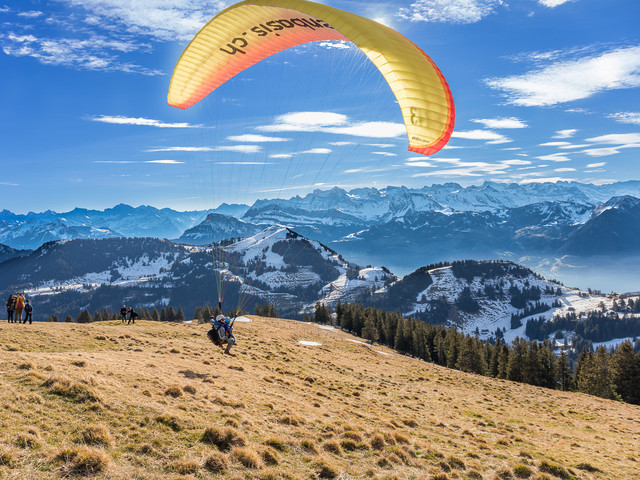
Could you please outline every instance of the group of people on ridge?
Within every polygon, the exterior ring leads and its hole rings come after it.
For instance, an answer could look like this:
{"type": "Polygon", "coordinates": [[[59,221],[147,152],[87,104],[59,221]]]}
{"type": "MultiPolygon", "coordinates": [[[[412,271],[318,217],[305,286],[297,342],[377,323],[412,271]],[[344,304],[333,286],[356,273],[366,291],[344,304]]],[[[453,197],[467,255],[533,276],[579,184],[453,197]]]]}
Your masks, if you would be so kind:
{"type": "Polygon", "coordinates": [[[32,324],[32,316],[33,308],[28,299],[26,299],[23,293],[19,291],[19,293],[10,295],[6,302],[8,323],[27,323],[32,324]],[[24,320],[22,319],[23,313],[25,313],[25,317],[24,320]]]}
{"type": "Polygon", "coordinates": [[[135,323],[135,321],[138,317],[138,313],[134,311],[132,307],[128,307],[128,309],[124,304],[120,310],[121,319],[121,323],[125,323],[127,320],[127,324],[135,323]]]}

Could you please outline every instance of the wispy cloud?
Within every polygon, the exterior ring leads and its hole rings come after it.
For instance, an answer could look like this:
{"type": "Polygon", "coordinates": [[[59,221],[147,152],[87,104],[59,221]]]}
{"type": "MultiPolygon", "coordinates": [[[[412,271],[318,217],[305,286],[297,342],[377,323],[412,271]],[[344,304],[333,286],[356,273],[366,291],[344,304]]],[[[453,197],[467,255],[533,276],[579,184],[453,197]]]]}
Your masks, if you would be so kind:
{"type": "Polygon", "coordinates": [[[94,24],[103,24],[130,34],[150,36],[162,40],[189,40],[217,11],[221,10],[228,5],[225,1],[199,0],[144,0],[133,2],[129,0],[60,0],[71,6],[83,9],[86,13],[85,21],[94,24]]]}
{"type": "Polygon", "coordinates": [[[588,142],[606,144],[635,144],[640,143],[640,133],[628,133],[626,134],[610,134],[598,136],[586,139],[588,142]]]}
{"type": "Polygon", "coordinates": [[[619,48],[595,55],[557,62],[545,67],[520,75],[501,78],[486,79],[485,83],[491,88],[504,92],[509,104],[524,106],[549,106],[587,98],[603,91],[636,87],[640,86],[640,45],[635,46],[619,48]]]}
{"type": "Polygon", "coordinates": [[[107,115],[101,115],[97,116],[89,117],[89,120],[97,122],[122,125],[150,126],[160,128],[199,128],[203,127],[202,125],[192,124],[182,122],[178,123],[169,123],[158,120],[139,117],[111,116],[107,115]]]}
{"type": "Polygon", "coordinates": [[[578,131],[577,129],[563,129],[565,130],[560,130],[556,131],[556,134],[551,138],[561,139],[570,138],[574,136],[578,131]]]}
{"type": "Polygon", "coordinates": [[[262,147],[258,145],[231,145],[229,146],[220,146],[212,147],[212,151],[226,151],[242,153],[247,154],[259,153],[262,149],[262,147]]]}
{"type": "Polygon", "coordinates": [[[640,125],[640,112],[619,112],[607,116],[621,123],[624,123],[640,125]]]}
{"type": "Polygon", "coordinates": [[[576,181],[572,178],[552,177],[541,177],[539,178],[531,178],[523,180],[519,183],[525,184],[530,183],[550,183],[565,182],[576,181]]]}
{"type": "Polygon", "coordinates": [[[478,123],[483,124],[486,128],[493,129],[519,129],[528,127],[527,123],[515,117],[499,117],[492,119],[472,119],[472,121],[478,123]]]}
{"type": "Polygon", "coordinates": [[[290,138],[277,137],[267,136],[252,134],[242,134],[244,135],[230,136],[226,140],[238,142],[257,143],[282,142],[290,141],[290,138]]]}
{"type": "MultiPolygon", "coordinates": [[[[503,174],[506,170],[510,168],[510,165],[502,163],[495,164],[483,162],[465,162],[458,159],[448,159],[448,163],[452,163],[452,168],[443,169],[426,172],[417,173],[412,175],[414,177],[430,177],[434,176],[449,177],[479,177],[489,175],[503,174]]],[[[428,162],[411,162],[404,165],[411,167],[428,167],[433,166],[428,162]]]]}
{"type": "Polygon", "coordinates": [[[110,71],[120,71],[130,73],[135,73],[152,76],[165,74],[164,72],[121,60],[120,54],[148,48],[144,43],[128,40],[110,39],[103,36],[91,35],[84,39],[70,38],[37,37],[31,34],[21,35],[10,32],[0,36],[0,46],[6,55],[18,57],[31,57],[44,64],[65,66],[85,70],[110,71]]]}
{"type": "Polygon", "coordinates": [[[488,130],[471,130],[467,131],[454,131],[451,138],[458,138],[470,140],[483,140],[490,144],[495,144],[508,143],[512,141],[511,139],[499,133],[488,130]]]}
{"type": "Polygon", "coordinates": [[[592,163],[587,165],[586,168],[597,168],[605,166],[607,162],[599,162],[597,163],[592,163]]]}
{"type": "Polygon", "coordinates": [[[564,162],[572,160],[563,153],[554,153],[556,154],[545,155],[536,157],[536,158],[544,161],[559,162],[564,162]]]}
{"type": "Polygon", "coordinates": [[[173,147],[161,147],[151,148],[144,150],[147,152],[206,152],[214,150],[210,147],[195,147],[175,146],[173,147]]]}
{"type": "Polygon", "coordinates": [[[399,9],[399,16],[414,22],[429,22],[452,23],[464,24],[477,22],[486,16],[494,13],[496,8],[504,3],[502,0],[418,0],[406,8],[399,9]]]}
{"type": "Polygon", "coordinates": [[[173,160],[165,159],[167,160],[152,160],[143,162],[143,163],[160,164],[182,164],[186,163],[184,162],[173,160]]]}
{"type": "Polygon", "coordinates": [[[388,122],[360,122],[351,120],[348,116],[332,112],[294,112],[278,116],[272,125],[258,126],[257,130],[265,132],[317,132],[375,138],[394,138],[407,133],[404,124],[388,122]]]}
{"type": "Polygon", "coordinates": [[[574,168],[566,167],[564,168],[558,168],[554,169],[554,172],[559,172],[557,173],[565,172],[569,172],[576,171],[576,169],[574,168]]]}
{"type": "Polygon", "coordinates": [[[17,14],[19,17],[28,18],[35,18],[39,17],[43,15],[43,12],[39,11],[23,11],[25,12],[20,12],[17,14]]]}
{"type": "Polygon", "coordinates": [[[539,2],[538,3],[544,6],[552,8],[556,7],[565,3],[571,2],[577,0],[539,0],[539,2]]]}
{"type": "Polygon", "coordinates": [[[512,159],[514,160],[505,160],[498,162],[507,165],[529,165],[533,162],[530,161],[517,159],[512,159]]]}

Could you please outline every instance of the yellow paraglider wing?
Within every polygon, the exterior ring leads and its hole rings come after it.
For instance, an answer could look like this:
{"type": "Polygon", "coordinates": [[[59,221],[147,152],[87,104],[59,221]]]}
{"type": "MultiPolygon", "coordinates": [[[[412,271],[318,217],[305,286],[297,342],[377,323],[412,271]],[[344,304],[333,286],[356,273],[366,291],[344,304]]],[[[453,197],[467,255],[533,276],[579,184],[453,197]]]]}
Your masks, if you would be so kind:
{"type": "Polygon", "coordinates": [[[290,47],[309,42],[323,40],[344,40],[353,42],[377,67],[391,88],[401,108],[409,140],[409,150],[429,156],[440,150],[450,138],[454,124],[454,106],[449,86],[434,62],[419,48],[396,31],[372,20],[331,7],[302,0],[246,0],[223,10],[201,29],[182,54],[173,72],[168,95],[168,104],[181,108],[188,108],[235,75],[265,58],[290,47]]]}

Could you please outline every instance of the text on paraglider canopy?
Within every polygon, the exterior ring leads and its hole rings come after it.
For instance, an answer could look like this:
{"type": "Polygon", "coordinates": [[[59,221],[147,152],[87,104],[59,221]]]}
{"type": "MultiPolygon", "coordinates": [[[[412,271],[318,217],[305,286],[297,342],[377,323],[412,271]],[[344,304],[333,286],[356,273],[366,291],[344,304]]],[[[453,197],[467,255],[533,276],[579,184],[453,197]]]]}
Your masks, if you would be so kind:
{"type": "MultiPolygon", "coordinates": [[[[305,18],[292,18],[288,19],[273,20],[254,26],[249,29],[255,36],[262,37],[272,34],[276,36],[281,36],[278,32],[298,27],[301,28],[309,28],[312,30],[328,28],[329,29],[335,29],[321,19],[305,18]]],[[[249,46],[249,41],[245,38],[249,32],[242,32],[241,36],[233,38],[225,47],[221,47],[220,51],[230,55],[234,55],[238,53],[242,54],[246,54],[245,49],[249,46]]]]}

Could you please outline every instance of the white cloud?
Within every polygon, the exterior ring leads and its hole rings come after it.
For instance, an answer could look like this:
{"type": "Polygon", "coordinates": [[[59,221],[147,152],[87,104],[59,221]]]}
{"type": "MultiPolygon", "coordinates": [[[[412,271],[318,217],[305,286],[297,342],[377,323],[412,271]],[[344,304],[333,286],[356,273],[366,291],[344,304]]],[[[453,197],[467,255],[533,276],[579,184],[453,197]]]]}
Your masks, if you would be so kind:
{"type": "Polygon", "coordinates": [[[574,149],[583,148],[591,146],[590,144],[569,144],[565,145],[562,145],[557,148],[561,149],[574,149]]]}
{"type": "Polygon", "coordinates": [[[227,137],[227,140],[239,142],[259,143],[278,142],[283,142],[291,140],[290,138],[274,137],[251,134],[246,134],[242,135],[232,136],[227,137]]]}
{"type": "Polygon", "coordinates": [[[572,160],[565,155],[560,153],[556,153],[556,154],[545,155],[536,157],[538,159],[546,161],[557,162],[564,162],[572,160]]]}
{"type": "Polygon", "coordinates": [[[229,146],[219,146],[211,148],[214,151],[228,151],[248,154],[257,153],[261,151],[262,147],[258,145],[233,145],[229,146]]]}
{"type": "Polygon", "coordinates": [[[611,118],[621,123],[624,123],[640,125],[640,112],[619,112],[614,114],[608,115],[608,118],[611,118]]]}
{"type": "Polygon", "coordinates": [[[564,172],[577,171],[575,170],[577,169],[568,167],[566,168],[558,168],[554,169],[554,172],[558,172],[559,173],[564,172]]]}
{"type": "MultiPolygon", "coordinates": [[[[490,174],[500,174],[505,173],[504,170],[509,168],[509,166],[504,164],[492,164],[484,162],[459,162],[455,164],[455,168],[436,170],[423,173],[418,173],[411,175],[414,177],[429,177],[433,176],[452,177],[463,177],[467,176],[476,177],[484,176],[490,174]]],[[[411,166],[417,166],[417,162],[405,164],[411,166]]]]}
{"type": "Polygon", "coordinates": [[[540,144],[538,145],[541,146],[551,146],[558,147],[571,145],[570,142],[563,142],[558,141],[554,142],[548,142],[540,144]]]}
{"type": "Polygon", "coordinates": [[[18,16],[26,18],[35,18],[39,17],[43,15],[43,12],[39,11],[24,11],[26,12],[21,12],[17,14],[18,16]]]}
{"type": "Polygon", "coordinates": [[[148,126],[163,128],[201,128],[203,125],[198,125],[186,123],[168,123],[157,120],[140,117],[110,116],[108,115],[101,115],[88,118],[92,121],[112,124],[125,125],[148,126]]]}
{"type": "Polygon", "coordinates": [[[218,165],[272,165],[275,163],[267,162],[258,162],[244,161],[241,161],[237,162],[212,162],[218,165]]]}
{"type": "Polygon", "coordinates": [[[479,21],[486,16],[494,13],[496,8],[504,3],[502,0],[418,0],[407,8],[401,8],[399,11],[399,16],[414,22],[422,21],[427,22],[458,23],[461,24],[474,23],[479,21]]]}
{"type": "Polygon", "coordinates": [[[388,122],[353,122],[346,115],[330,112],[293,112],[276,117],[274,124],[257,127],[257,130],[267,132],[285,132],[289,131],[302,132],[318,132],[376,138],[394,138],[407,133],[404,124],[388,122]]]}
{"type": "Polygon", "coordinates": [[[339,141],[337,142],[330,142],[330,145],[335,146],[341,146],[352,145],[356,144],[354,142],[344,141],[339,141]]]}
{"type": "Polygon", "coordinates": [[[576,0],[539,0],[539,4],[540,4],[547,7],[553,8],[568,2],[574,1],[576,0]]]}
{"type": "Polygon", "coordinates": [[[551,138],[561,139],[573,137],[578,131],[577,129],[566,129],[562,130],[558,130],[554,136],[551,138]]]}
{"type": "Polygon", "coordinates": [[[543,177],[539,178],[531,178],[523,180],[519,183],[525,184],[530,183],[546,183],[569,182],[576,180],[571,178],[553,177],[543,177]]]}
{"type": "Polygon", "coordinates": [[[600,163],[595,163],[589,164],[585,167],[587,168],[597,168],[605,166],[607,162],[598,162],[600,163]]]}
{"type": "Polygon", "coordinates": [[[227,6],[224,1],[198,0],[138,0],[134,2],[130,0],[61,0],[74,7],[79,7],[85,10],[93,23],[97,22],[131,34],[151,36],[161,40],[190,40],[206,22],[210,20],[216,12],[227,6]]]}
{"type": "Polygon", "coordinates": [[[454,131],[451,138],[459,138],[471,140],[486,140],[488,144],[495,144],[508,143],[512,141],[512,140],[505,136],[495,132],[487,130],[480,130],[458,131],[454,131]]]}
{"type": "Polygon", "coordinates": [[[608,156],[618,154],[620,153],[619,149],[612,147],[607,147],[605,148],[599,148],[587,149],[581,152],[587,155],[595,157],[608,156]]]}
{"type": "Polygon", "coordinates": [[[529,165],[533,162],[525,160],[514,159],[512,160],[505,160],[498,162],[507,165],[529,165]]]}
{"type": "Polygon", "coordinates": [[[405,163],[406,166],[417,167],[436,167],[433,164],[426,161],[415,161],[411,162],[405,163]]]}
{"type": "Polygon", "coordinates": [[[626,134],[611,134],[594,137],[586,139],[586,141],[594,143],[611,144],[633,144],[640,143],[640,133],[630,133],[626,134]]]}
{"type": "Polygon", "coordinates": [[[370,146],[378,148],[391,148],[396,146],[393,144],[367,144],[365,145],[370,146]]]}
{"type": "Polygon", "coordinates": [[[121,40],[92,35],[84,39],[72,38],[40,38],[33,35],[19,35],[12,33],[0,36],[0,46],[5,54],[18,57],[31,57],[44,64],[64,66],[85,70],[112,71],[120,71],[128,73],[136,73],[150,76],[163,75],[161,71],[144,67],[136,64],[119,60],[119,54],[148,49],[148,45],[128,39],[121,40]]]}
{"type": "Polygon", "coordinates": [[[210,147],[158,147],[156,148],[150,148],[144,151],[149,152],[206,152],[214,150],[210,147]]]}
{"type": "Polygon", "coordinates": [[[353,43],[344,41],[332,41],[330,42],[320,42],[319,41],[318,46],[331,50],[332,49],[341,49],[341,50],[354,48],[353,43]]]}
{"type": "Polygon", "coordinates": [[[272,154],[267,157],[269,158],[277,159],[282,158],[289,158],[293,157],[293,154],[272,154]]]}
{"type": "Polygon", "coordinates": [[[528,127],[527,123],[515,117],[498,117],[500,118],[488,119],[472,119],[472,121],[478,123],[483,124],[486,128],[493,129],[515,129],[526,128],[528,127]]]}
{"type": "Polygon", "coordinates": [[[328,154],[332,152],[332,150],[327,148],[312,148],[312,149],[300,152],[298,153],[303,154],[328,154]]]}
{"type": "Polygon", "coordinates": [[[640,86],[640,45],[613,50],[597,55],[559,62],[524,74],[510,77],[485,79],[485,83],[491,88],[503,91],[507,97],[507,103],[524,106],[547,106],[587,98],[602,91],[636,87],[640,86]]]}
{"type": "Polygon", "coordinates": [[[387,156],[393,156],[393,157],[397,156],[397,154],[389,152],[370,152],[374,155],[387,156]]]}
{"type": "Polygon", "coordinates": [[[180,161],[172,160],[166,159],[168,160],[152,160],[143,162],[143,163],[162,164],[181,164],[186,163],[180,161]]]}

